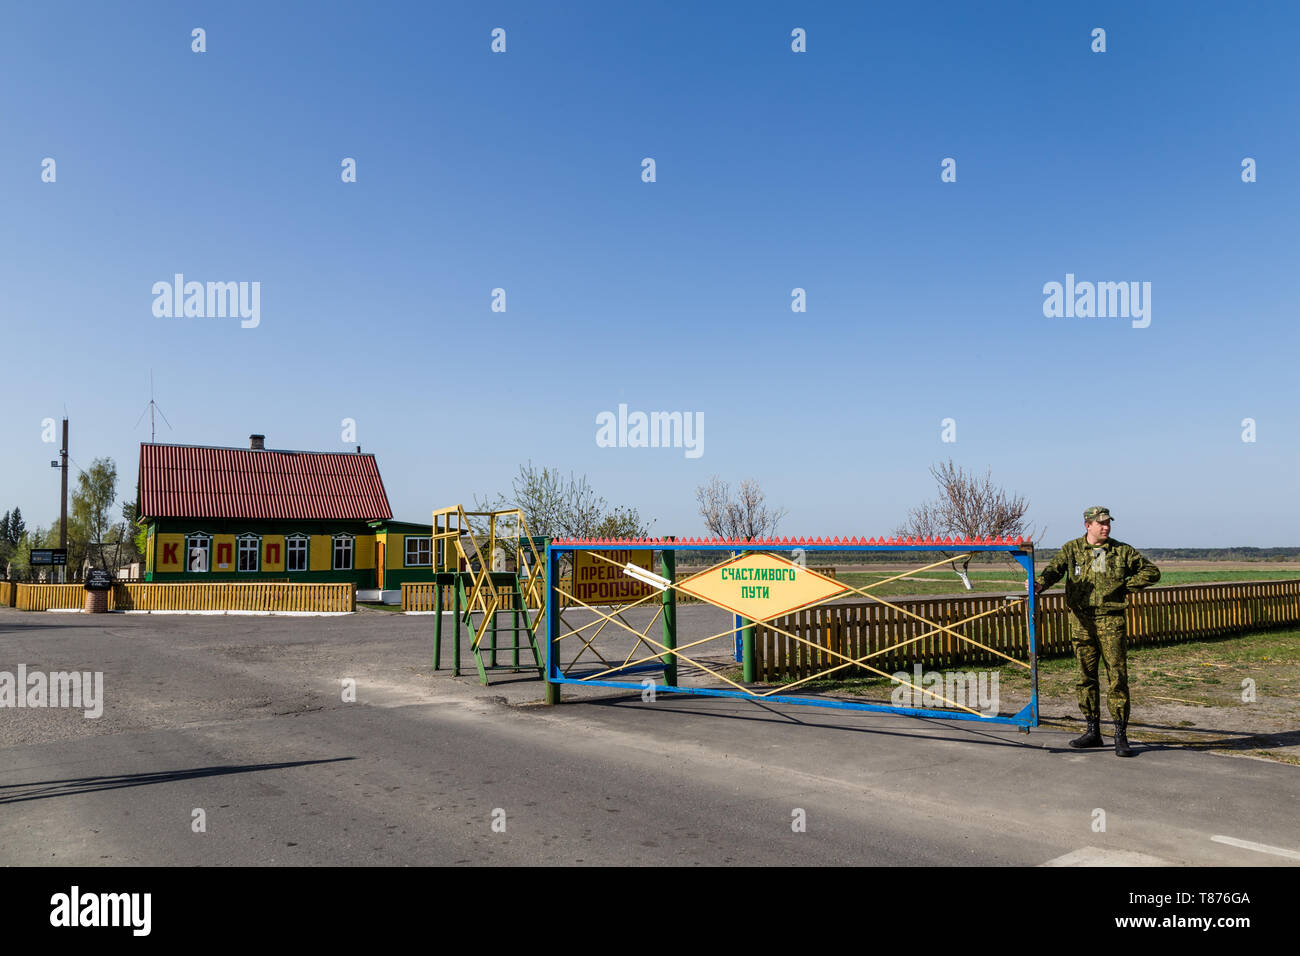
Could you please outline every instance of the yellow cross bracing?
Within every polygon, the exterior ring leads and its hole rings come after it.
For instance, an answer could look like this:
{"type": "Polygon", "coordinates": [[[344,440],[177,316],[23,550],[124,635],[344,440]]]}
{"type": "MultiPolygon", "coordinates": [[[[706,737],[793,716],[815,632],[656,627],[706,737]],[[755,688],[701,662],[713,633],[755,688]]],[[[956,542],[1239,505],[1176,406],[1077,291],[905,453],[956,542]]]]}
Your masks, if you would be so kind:
{"type": "MultiPolygon", "coordinates": [[[[966,555],[957,555],[870,584],[862,589],[839,581],[846,591],[859,595],[931,626],[925,633],[892,644],[856,658],[844,654],[766,622],[758,622],[765,628],[841,661],[836,665],[788,684],[761,692],[755,691],[719,673],[702,662],[681,652],[732,635],[750,624],[743,624],[681,646],[671,648],[647,636],[663,607],[642,632],[623,621],[619,611],[610,616],[572,596],[568,598],[600,619],[573,629],[563,617],[563,608],[559,612],[559,622],[570,629],[557,637],[557,641],[576,634],[585,644],[578,657],[589,647],[605,665],[607,670],[582,676],[578,680],[591,681],[628,667],[673,655],[753,698],[760,699],[786,693],[793,687],[827,676],[847,667],[860,667],[954,707],[982,717],[988,715],[942,696],[932,689],[926,689],[866,664],[868,660],[938,633],[947,633],[955,638],[1001,657],[1011,663],[1031,671],[1032,666],[954,630],[968,623],[1026,602],[1026,597],[967,617],[948,625],[939,624],[869,592],[873,588],[948,564],[966,555]],[[591,645],[608,623],[614,623],[635,635],[638,641],[622,664],[613,666],[591,645]],[[642,643],[659,648],[657,652],[636,660],[630,658],[642,643]],[[589,640],[582,637],[581,632],[599,623],[599,627],[589,640]]],[[[845,597],[842,591],[794,610],[805,610],[845,597]]],[[[623,606],[620,610],[625,611],[660,597],[657,592],[623,606]]],[[[620,563],[597,552],[588,552],[595,558],[622,567],[620,563]]],[[[729,556],[698,574],[702,574],[732,560],[729,556]]],[[[668,587],[689,595],[673,582],[668,587]]],[[[732,613],[730,609],[706,600],[710,604],[732,613]]],[[[578,661],[576,655],[569,667],[578,661]]],[[[705,600],[691,593],[698,600],[705,600]]]]}
{"type": "MultiPolygon", "coordinates": [[[[648,642],[648,631],[659,619],[662,612],[662,606],[660,606],[644,629],[639,632],[623,618],[619,612],[615,611],[614,616],[624,628],[638,637],[637,642],[629,652],[623,663],[612,667],[602,654],[594,646],[595,640],[613,618],[601,615],[604,619],[590,639],[583,638],[576,630],[560,636],[557,641],[564,637],[577,635],[583,642],[583,647],[563,670],[566,677],[580,658],[589,648],[609,669],[600,673],[604,674],[628,666],[632,656],[640,645],[648,642]]],[[[576,598],[570,599],[600,614],[600,612],[576,598]]],[[[652,660],[660,655],[653,654],[644,661],[652,660]]]]}
{"type": "Polygon", "coordinates": [[[470,647],[476,652],[498,609],[516,610],[512,605],[506,608],[503,598],[510,595],[513,603],[513,589],[505,593],[492,577],[492,563],[500,542],[511,541],[516,547],[517,582],[524,604],[522,611],[533,638],[546,610],[545,562],[528,531],[522,512],[518,509],[467,512],[461,505],[433,510],[432,546],[436,573],[460,572],[463,563],[471,580],[464,612],[467,623],[471,624],[473,611],[483,612],[470,647]],[[486,535],[474,528],[471,518],[486,519],[486,535]],[[536,616],[529,615],[529,608],[536,608],[536,616]]]}

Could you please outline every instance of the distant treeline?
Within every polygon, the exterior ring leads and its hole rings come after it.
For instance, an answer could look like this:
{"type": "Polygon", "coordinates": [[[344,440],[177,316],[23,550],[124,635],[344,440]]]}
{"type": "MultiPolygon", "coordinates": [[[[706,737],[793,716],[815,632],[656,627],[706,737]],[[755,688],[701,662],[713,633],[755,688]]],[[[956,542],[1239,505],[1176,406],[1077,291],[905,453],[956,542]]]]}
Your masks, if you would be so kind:
{"type": "Polygon", "coordinates": [[[1163,558],[1168,559],[1226,561],[1287,561],[1300,559],[1300,547],[1281,547],[1267,548],[1245,547],[1233,547],[1231,548],[1139,548],[1141,552],[1153,559],[1163,558]]]}
{"type": "MultiPolygon", "coordinates": [[[[1276,562],[1300,560],[1300,547],[1167,548],[1141,547],[1140,551],[1154,561],[1165,560],[1241,561],[1276,562]]],[[[945,555],[937,552],[890,551],[850,552],[809,550],[805,551],[805,563],[812,566],[892,562],[903,564],[922,565],[944,560],[945,555]]],[[[723,551],[677,551],[677,564],[688,567],[696,567],[710,565],[724,559],[723,551]]],[[[1051,559],[1059,548],[1035,548],[1035,564],[1040,566],[1051,559]]],[[[976,555],[976,560],[1003,563],[1013,560],[1007,553],[984,553],[976,555]]]]}

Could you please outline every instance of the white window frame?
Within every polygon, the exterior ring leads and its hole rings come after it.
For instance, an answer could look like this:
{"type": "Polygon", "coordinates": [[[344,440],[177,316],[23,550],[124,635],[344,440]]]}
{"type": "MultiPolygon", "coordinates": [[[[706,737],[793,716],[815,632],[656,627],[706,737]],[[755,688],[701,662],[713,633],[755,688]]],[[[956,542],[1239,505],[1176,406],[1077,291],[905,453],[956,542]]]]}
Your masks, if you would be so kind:
{"type": "Polygon", "coordinates": [[[212,553],[212,535],[200,532],[187,534],[185,538],[185,556],[184,569],[185,573],[209,573],[211,569],[212,553]],[[191,568],[192,551],[201,548],[205,553],[204,567],[198,571],[191,568]]]}
{"type": "Polygon", "coordinates": [[[236,555],[235,568],[238,573],[258,573],[261,569],[261,537],[252,533],[245,533],[238,536],[236,540],[236,555]],[[253,557],[253,568],[243,568],[245,554],[250,552],[253,557]]]}
{"type": "Polygon", "coordinates": [[[355,569],[355,536],[350,534],[335,534],[333,538],[333,554],[332,569],[336,571],[341,570],[351,571],[355,569]],[[341,552],[346,553],[347,557],[347,566],[340,566],[339,557],[341,552]]]}
{"type": "Polygon", "coordinates": [[[285,568],[287,573],[301,573],[309,570],[310,558],[310,539],[307,534],[295,533],[285,536],[285,568]],[[298,551],[302,554],[302,568],[293,568],[289,556],[298,551]],[[300,548],[294,547],[301,544],[300,548]]]}
{"type": "Polygon", "coordinates": [[[432,567],[432,536],[415,535],[407,535],[404,540],[404,567],[432,567]],[[411,546],[413,542],[417,544],[415,561],[411,561],[411,546]],[[421,553],[425,554],[425,560],[419,560],[421,553]]]}

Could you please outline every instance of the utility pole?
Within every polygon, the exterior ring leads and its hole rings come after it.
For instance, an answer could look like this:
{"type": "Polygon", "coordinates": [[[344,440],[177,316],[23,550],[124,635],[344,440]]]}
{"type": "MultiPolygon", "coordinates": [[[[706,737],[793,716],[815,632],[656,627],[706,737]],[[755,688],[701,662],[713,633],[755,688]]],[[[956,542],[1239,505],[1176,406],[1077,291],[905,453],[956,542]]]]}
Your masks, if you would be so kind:
{"type": "MultiPolygon", "coordinates": [[[[67,546],[67,505],[68,483],[68,440],[69,424],[68,419],[65,415],[62,420],[61,478],[60,538],[60,548],[66,552],[67,546]]],[[[66,583],[67,568],[66,563],[62,566],[61,577],[61,582],[66,583]]]]}

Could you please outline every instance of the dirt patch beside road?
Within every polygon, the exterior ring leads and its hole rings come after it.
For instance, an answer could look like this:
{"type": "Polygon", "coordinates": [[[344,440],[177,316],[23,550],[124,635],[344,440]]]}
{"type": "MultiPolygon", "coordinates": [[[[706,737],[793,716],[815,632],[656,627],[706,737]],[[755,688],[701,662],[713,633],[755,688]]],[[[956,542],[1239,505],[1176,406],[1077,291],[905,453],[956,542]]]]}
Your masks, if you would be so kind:
{"type": "MultiPolygon", "coordinates": [[[[1227,639],[1130,650],[1128,655],[1131,704],[1131,735],[1136,741],[1262,757],[1300,765],[1300,630],[1265,632],[1227,639]]],[[[1072,658],[1045,661],[1040,668],[1040,714],[1064,727],[1070,721],[1081,723],[1075,693],[1077,666],[1072,658]]],[[[1003,672],[1002,688],[1028,694],[1028,678],[1003,672]]],[[[1105,678],[1103,667],[1103,704],[1104,708],[1105,678]]]]}
{"type": "MultiPolygon", "coordinates": [[[[1300,630],[1261,632],[1222,640],[1130,649],[1128,656],[1131,711],[1129,738],[1150,746],[1209,751],[1264,758],[1300,766],[1300,630]]],[[[1044,725],[1070,730],[1084,726],[1075,695],[1079,672],[1074,658],[1055,658],[1039,663],[1040,719],[1044,725]]],[[[883,677],[801,682],[790,694],[840,696],[887,704],[896,685],[883,677]]],[[[999,713],[1013,714],[1029,702],[1031,687],[1028,670],[1010,665],[998,670],[999,713]]],[[[1105,705],[1107,676],[1102,666],[1103,733],[1108,739],[1112,728],[1105,705]]],[[[740,680],[741,669],[734,664],[723,672],[733,680],[740,680]]]]}

